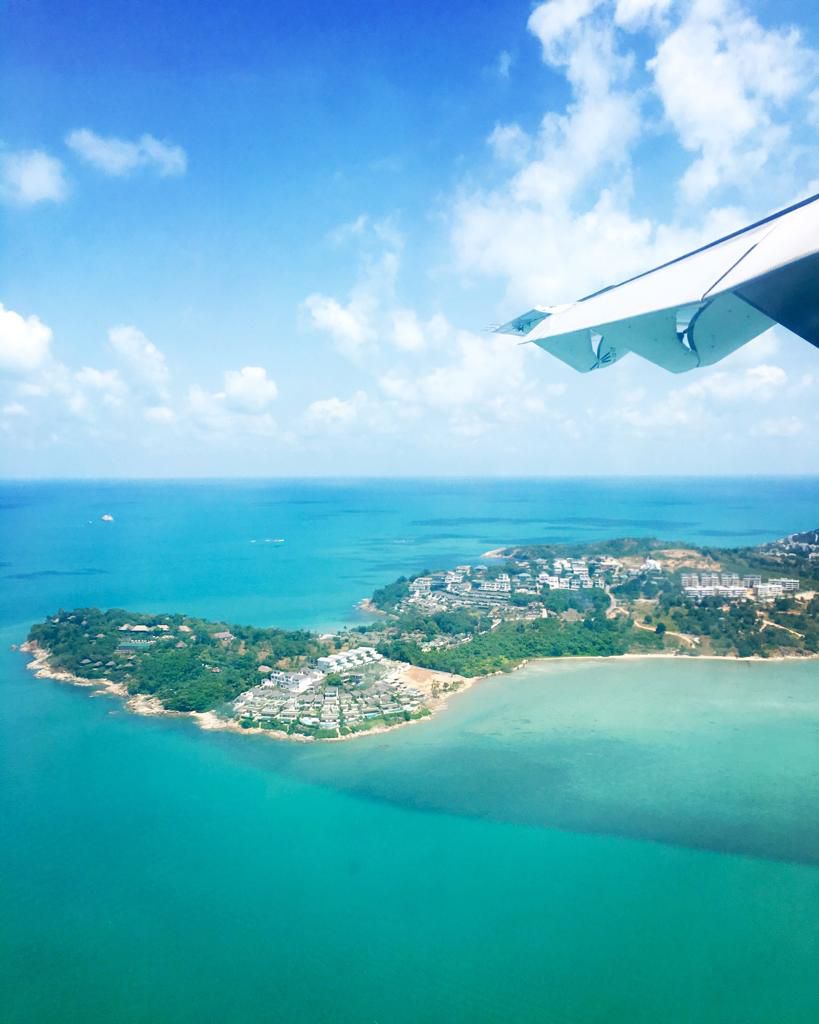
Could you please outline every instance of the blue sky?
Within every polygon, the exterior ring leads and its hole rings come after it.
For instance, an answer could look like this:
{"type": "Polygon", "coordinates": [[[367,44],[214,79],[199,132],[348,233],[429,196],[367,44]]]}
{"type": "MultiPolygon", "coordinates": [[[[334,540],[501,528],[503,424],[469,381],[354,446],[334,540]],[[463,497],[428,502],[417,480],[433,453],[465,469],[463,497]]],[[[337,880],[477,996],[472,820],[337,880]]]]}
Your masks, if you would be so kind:
{"type": "Polygon", "coordinates": [[[124,3],[112,6],[8,0],[0,6],[0,232],[0,428],[7,476],[357,475],[816,472],[819,351],[777,329],[715,367],[675,378],[632,356],[600,375],[580,376],[538,350],[485,331],[535,303],[560,303],[651,265],[819,189],[819,12],[796,0],[561,0],[472,4],[124,3]]]}

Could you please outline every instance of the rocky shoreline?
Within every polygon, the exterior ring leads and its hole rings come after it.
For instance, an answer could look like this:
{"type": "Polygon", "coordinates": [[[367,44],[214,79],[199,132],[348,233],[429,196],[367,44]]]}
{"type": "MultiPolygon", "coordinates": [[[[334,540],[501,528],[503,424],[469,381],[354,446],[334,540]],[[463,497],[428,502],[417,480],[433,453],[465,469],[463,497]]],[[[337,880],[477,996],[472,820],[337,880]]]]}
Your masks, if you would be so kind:
{"type": "Polygon", "coordinates": [[[33,641],[27,641],[18,648],[22,652],[32,656],[26,667],[37,678],[45,678],[121,698],[127,710],[137,715],[188,718],[205,731],[224,731],[247,735],[262,735],[275,740],[304,743],[323,742],[340,742],[389,732],[429,720],[447,705],[450,697],[467,690],[479,679],[455,677],[446,673],[406,666],[415,685],[426,685],[427,693],[426,705],[430,712],[428,716],[388,725],[375,726],[371,729],[333,737],[315,737],[259,727],[243,727],[237,719],[223,718],[213,711],[178,711],[166,708],[158,698],[144,694],[130,694],[125,685],[106,678],[90,679],[53,666],[50,661],[50,653],[33,641]],[[432,695],[432,683],[457,681],[457,687],[432,695]]]}

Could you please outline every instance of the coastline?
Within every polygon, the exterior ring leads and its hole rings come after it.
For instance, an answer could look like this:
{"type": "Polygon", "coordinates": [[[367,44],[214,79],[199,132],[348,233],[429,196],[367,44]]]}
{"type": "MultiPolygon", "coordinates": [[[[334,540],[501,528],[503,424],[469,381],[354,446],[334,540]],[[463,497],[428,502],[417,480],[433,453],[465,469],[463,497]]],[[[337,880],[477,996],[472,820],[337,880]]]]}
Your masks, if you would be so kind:
{"type": "Polygon", "coordinates": [[[356,609],[369,615],[381,616],[385,616],[386,614],[383,610],[379,608],[373,603],[371,598],[363,598],[355,604],[356,609]]]}
{"type": "Polygon", "coordinates": [[[383,734],[428,721],[444,711],[453,697],[464,693],[483,680],[497,676],[510,675],[526,667],[536,666],[540,663],[568,662],[572,663],[631,660],[666,660],[752,662],[810,661],[819,659],[819,655],[786,655],[769,658],[754,656],[742,658],[737,655],[691,655],[669,652],[624,653],[620,655],[546,656],[523,660],[512,668],[473,677],[461,677],[416,666],[407,665],[405,671],[413,684],[424,686],[428,698],[426,704],[430,713],[424,717],[333,737],[314,737],[258,727],[243,727],[237,719],[223,718],[213,711],[179,711],[166,708],[158,698],[145,694],[130,694],[125,685],[106,678],[89,679],[50,665],[48,652],[32,641],[25,641],[18,649],[32,657],[25,667],[38,678],[46,678],[121,698],[127,711],[137,715],[189,718],[203,731],[222,731],[245,735],[262,735],[274,740],[301,743],[335,743],[383,734]],[[432,684],[457,681],[457,686],[432,696],[432,684]]]}
{"type": "Polygon", "coordinates": [[[257,727],[243,727],[237,719],[223,718],[213,711],[179,711],[166,708],[158,698],[145,694],[129,694],[126,686],[104,677],[89,679],[51,665],[49,652],[33,641],[26,641],[17,648],[21,652],[32,656],[25,666],[38,678],[44,678],[121,698],[127,711],[138,715],[189,718],[203,731],[225,731],[245,735],[262,735],[274,740],[305,743],[346,741],[390,732],[430,720],[447,706],[450,698],[469,689],[483,677],[464,677],[408,665],[404,668],[408,678],[417,686],[423,687],[427,696],[426,705],[431,713],[423,717],[333,737],[316,737],[257,727]],[[432,697],[432,683],[450,683],[457,681],[457,686],[432,697]]]}

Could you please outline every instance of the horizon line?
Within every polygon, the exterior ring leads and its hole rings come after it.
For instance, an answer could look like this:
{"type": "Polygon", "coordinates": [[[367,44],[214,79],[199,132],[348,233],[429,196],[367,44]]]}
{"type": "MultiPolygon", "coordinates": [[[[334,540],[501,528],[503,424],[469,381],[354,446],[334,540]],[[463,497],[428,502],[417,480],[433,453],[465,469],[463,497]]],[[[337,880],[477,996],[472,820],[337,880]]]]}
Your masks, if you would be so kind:
{"type": "Polygon", "coordinates": [[[615,474],[565,474],[453,475],[448,474],[388,475],[373,474],[351,475],[250,475],[132,476],[16,476],[0,477],[0,485],[21,483],[188,483],[279,482],[329,483],[348,482],[448,482],[570,481],[703,480],[796,480],[819,479],[819,469],[814,472],[785,473],[763,472],[649,473],[615,474]]]}

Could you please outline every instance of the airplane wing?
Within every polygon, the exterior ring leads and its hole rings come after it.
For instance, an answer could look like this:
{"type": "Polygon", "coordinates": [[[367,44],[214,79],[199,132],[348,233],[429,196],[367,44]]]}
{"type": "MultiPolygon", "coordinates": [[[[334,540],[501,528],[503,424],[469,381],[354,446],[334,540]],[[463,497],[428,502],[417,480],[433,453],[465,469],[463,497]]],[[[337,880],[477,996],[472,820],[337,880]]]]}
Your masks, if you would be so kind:
{"type": "Polygon", "coordinates": [[[534,343],[582,373],[610,365],[631,352],[675,373],[713,364],[778,323],[819,348],[819,195],[814,196],[734,233],[619,284],[601,290],[563,307],[538,307],[497,328],[497,332],[515,335],[534,343]]]}

